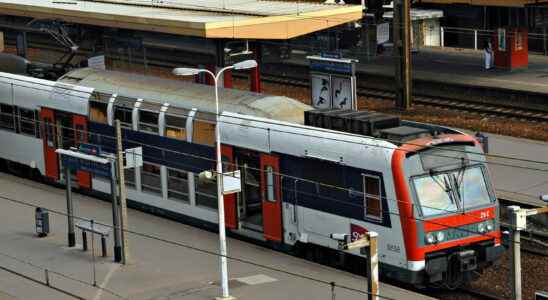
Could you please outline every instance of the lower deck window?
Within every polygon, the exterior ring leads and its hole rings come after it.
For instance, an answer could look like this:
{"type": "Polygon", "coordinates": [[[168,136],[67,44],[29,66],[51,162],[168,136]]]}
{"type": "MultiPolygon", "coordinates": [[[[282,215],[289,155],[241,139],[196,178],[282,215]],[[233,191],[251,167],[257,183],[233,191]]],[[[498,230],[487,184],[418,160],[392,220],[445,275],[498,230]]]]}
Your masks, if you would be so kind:
{"type": "Polygon", "coordinates": [[[18,118],[19,132],[23,134],[34,136],[36,135],[36,128],[35,111],[33,110],[26,109],[22,108],[18,108],[18,118]]]}
{"type": "Polygon", "coordinates": [[[382,215],[381,202],[381,191],[380,178],[375,176],[365,175],[363,176],[364,186],[364,196],[365,216],[366,218],[381,219],[382,215]]]}
{"type": "Polygon", "coordinates": [[[200,206],[210,207],[211,208],[218,209],[217,190],[217,184],[209,182],[200,182],[197,174],[195,176],[196,204],[200,206]]]}
{"type": "Polygon", "coordinates": [[[162,190],[161,185],[160,166],[152,164],[147,163],[143,163],[141,175],[141,180],[142,190],[145,191],[161,194],[162,190]]]}
{"type": "Polygon", "coordinates": [[[126,186],[133,187],[135,187],[135,172],[134,168],[124,168],[124,178],[126,186]]]}
{"type": "Polygon", "coordinates": [[[185,201],[188,201],[188,173],[184,171],[176,170],[172,169],[168,169],[168,198],[185,201]]]}
{"type": "Polygon", "coordinates": [[[0,128],[9,129],[13,130],[14,128],[14,110],[12,105],[10,105],[0,104],[0,128]]]}

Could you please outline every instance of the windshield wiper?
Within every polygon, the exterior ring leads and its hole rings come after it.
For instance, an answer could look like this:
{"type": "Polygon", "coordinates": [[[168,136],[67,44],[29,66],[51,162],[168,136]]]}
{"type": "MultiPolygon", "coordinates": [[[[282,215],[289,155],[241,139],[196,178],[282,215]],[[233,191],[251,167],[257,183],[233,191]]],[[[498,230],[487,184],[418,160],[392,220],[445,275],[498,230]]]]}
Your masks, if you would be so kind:
{"type": "MultiPolygon", "coordinates": [[[[448,181],[447,176],[444,176],[443,178],[443,182],[441,182],[437,179],[433,170],[430,170],[429,174],[433,181],[443,190],[448,194],[451,192],[451,185],[448,181]]],[[[452,203],[453,203],[453,197],[448,197],[450,198],[452,203]]]]}

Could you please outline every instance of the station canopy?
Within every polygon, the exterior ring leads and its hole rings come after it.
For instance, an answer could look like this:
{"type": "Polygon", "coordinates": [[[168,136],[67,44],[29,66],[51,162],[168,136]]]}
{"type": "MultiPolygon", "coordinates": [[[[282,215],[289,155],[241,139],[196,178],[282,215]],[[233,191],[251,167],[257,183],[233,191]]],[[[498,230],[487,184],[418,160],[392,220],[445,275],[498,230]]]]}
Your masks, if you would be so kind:
{"type": "Polygon", "coordinates": [[[548,4],[548,0],[419,0],[419,3],[447,4],[462,4],[476,6],[488,6],[511,7],[522,7],[540,5],[544,5],[548,4]]]}
{"type": "Polygon", "coordinates": [[[0,0],[0,14],[29,17],[41,19],[59,19],[73,23],[145,31],[149,31],[208,38],[251,39],[289,39],[361,19],[363,8],[359,5],[347,5],[254,0],[172,0],[166,1],[132,0],[0,0]]]}

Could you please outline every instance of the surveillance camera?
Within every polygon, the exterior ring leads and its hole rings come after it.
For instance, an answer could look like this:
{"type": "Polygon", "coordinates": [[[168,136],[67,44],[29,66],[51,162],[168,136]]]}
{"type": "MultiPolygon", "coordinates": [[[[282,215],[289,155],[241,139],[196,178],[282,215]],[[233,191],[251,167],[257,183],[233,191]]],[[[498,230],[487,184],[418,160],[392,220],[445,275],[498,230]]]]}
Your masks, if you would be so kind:
{"type": "Polygon", "coordinates": [[[544,194],[546,195],[541,195],[540,197],[540,201],[541,200],[548,203],[548,194],[544,194]]]}
{"type": "Polygon", "coordinates": [[[332,233],[331,235],[330,233],[330,238],[335,240],[342,241],[347,241],[349,238],[349,234],[337,233],[332,233]]]}

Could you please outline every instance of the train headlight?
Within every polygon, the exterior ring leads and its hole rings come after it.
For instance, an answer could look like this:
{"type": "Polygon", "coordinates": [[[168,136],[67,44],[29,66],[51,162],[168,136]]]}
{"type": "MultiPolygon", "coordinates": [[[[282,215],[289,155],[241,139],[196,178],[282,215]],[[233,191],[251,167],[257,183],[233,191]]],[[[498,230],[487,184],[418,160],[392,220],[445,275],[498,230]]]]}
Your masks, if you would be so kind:
{"type": "Polygon", "coordinates": [[[486,231],[486,225],[483,221],[482,223],[479,223],[478,226],[478,232],[481,233],[485,233],[486,231]]]}
{"type": "Polygon", "coordinates": [[[486,225],[487,231],[492,231],[494,230],[494,226],[493,222],[488,222],[487,227],[486,225]]]}
{"type": "Polygon", "coordinates": [[[445,233],[443,231],[439,231],[438,233],[437,231],[436,238],[438,242],[443,242],[445,239],[445,233]]]}
{"type": "Polygon", "coordinates": [[[426,243],[429,244],[433,244],[437,241],[436,240],[435,236],[431,233],[427,233],[425,239],[426,239],[426,243]]]}

